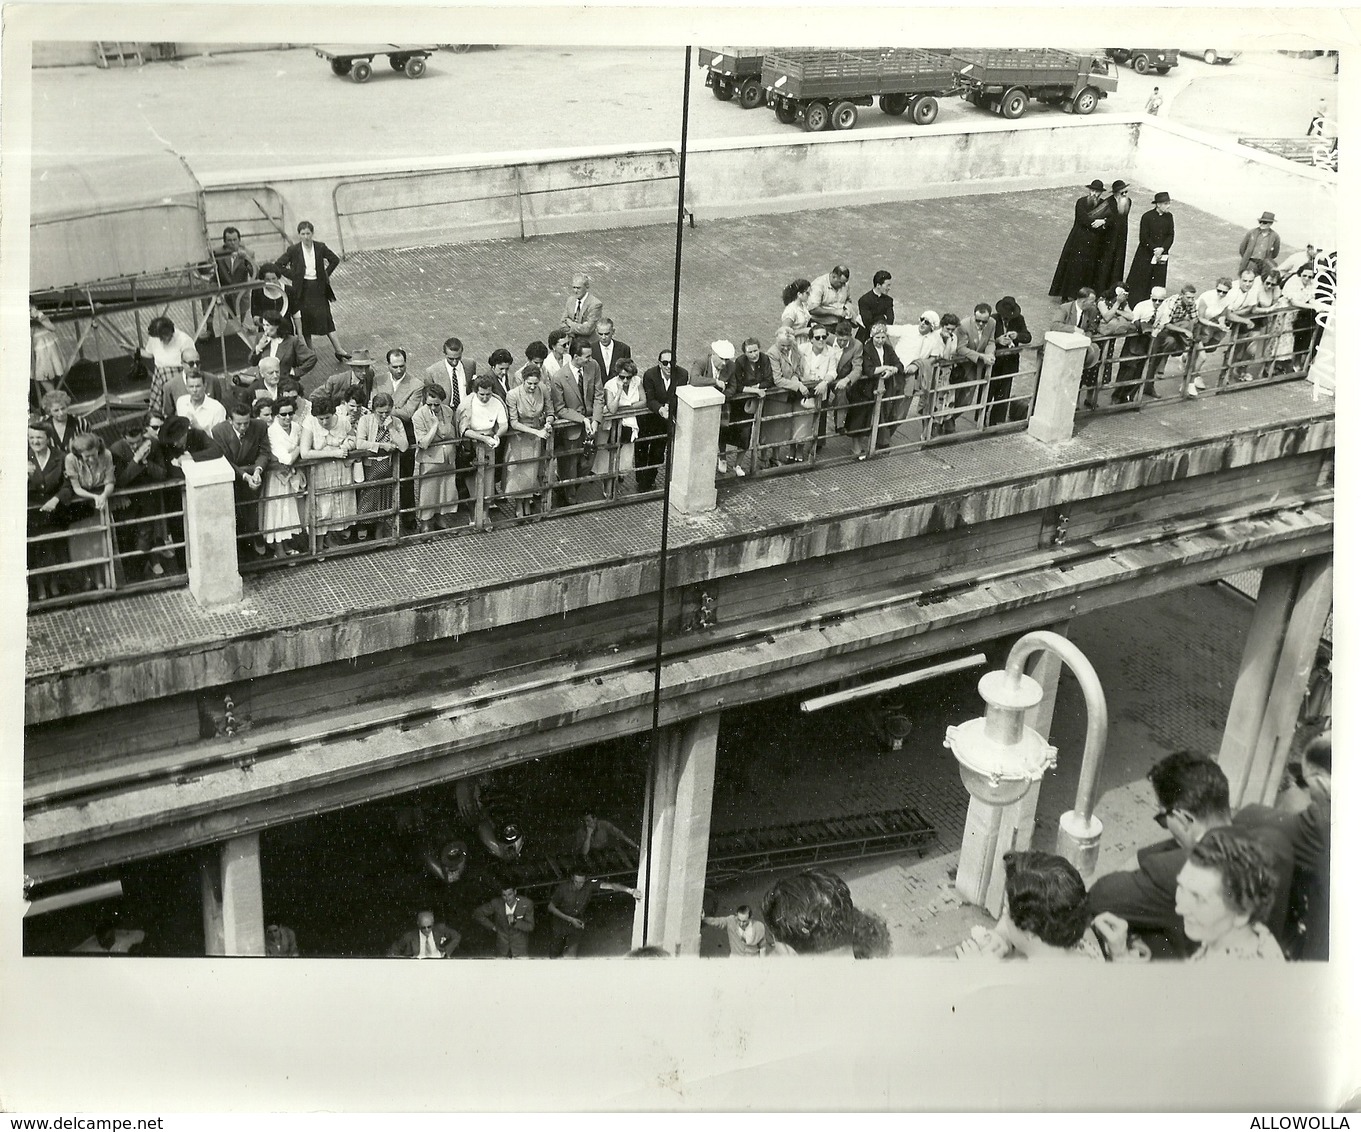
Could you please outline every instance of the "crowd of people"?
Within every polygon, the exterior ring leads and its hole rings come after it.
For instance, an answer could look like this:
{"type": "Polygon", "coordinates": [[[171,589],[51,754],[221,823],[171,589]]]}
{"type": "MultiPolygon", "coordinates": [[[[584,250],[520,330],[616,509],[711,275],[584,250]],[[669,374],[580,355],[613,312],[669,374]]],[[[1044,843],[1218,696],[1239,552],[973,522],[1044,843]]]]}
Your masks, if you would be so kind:
{"type": "Polygon", "coordinates": [[[1089,346],[1083,378],[1086,407],[1095,407],[1099,386],[1111,383],[1114,404],[1159,397],[1155,384],[1172,358],[1182,358],[1181,394],[1190,398],[1228,383],[1250,381],[1303,370],[1317,345],[1317,311],[1326,303],[1316,284],[1321,247],[1313,244],[1282,260],[1274,213],[1265,210],[1239,243],[1236,274],[1219,276],[1214,287],[1202,290],[1195,282],[1183,282],[1173,297],[1166,286],[1176,231],[1169,193],[1157,192],[1139,222],[1137,244],[1126,272],[1131,202],[1127,183],[1118,179],[1108,188],[1096,178],[1074,205],[1074,219],[1048,291],[1062,302],[1052,328],[1080,331],[1090,339],[1119,339],[1118,346],[1089,346]]]}
{"type": "Polygon", "coordinates": [[[1142,849],[1122,867],[1099,878],[1089,890],[1073,864],[1048,852],[1015,852],[1005,855],[1004,907],[994,929],[977,928],[955,951],[964,958],[1082,958],[1112,961],[1254,959],[1274,961],[1328,958],[1331,797],[1331,735],[1323,734],[1306,745],[1301,760],[1289,766],[1290,784],[1275,807],[1252,805],[1231,814],[1228,780],[1213,758],[1183,750],[1162,758],[1148,774],[1159,806],[1153,821],[1170,836],[1142,849]]]}

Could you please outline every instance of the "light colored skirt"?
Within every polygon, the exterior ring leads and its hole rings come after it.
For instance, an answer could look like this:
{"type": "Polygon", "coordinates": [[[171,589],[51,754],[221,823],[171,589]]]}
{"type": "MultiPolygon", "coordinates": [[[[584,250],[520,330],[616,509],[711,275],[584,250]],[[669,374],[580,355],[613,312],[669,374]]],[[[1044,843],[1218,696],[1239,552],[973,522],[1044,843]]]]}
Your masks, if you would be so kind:
{"type": "Polygon", "coordinates": [[[315,527],[319,531],[346,527],[353,522],[357,511],[351,462],[345,460],[325,459],[311,465],[315,527]],[[323,490],[342,487],[349,489],[337,491],[323,490]]]}
{"type": "Polygon", "coordinates": [[[436,514],[451,514],[458,510],[458,495],[457,480],[454,463],[417,463],[416,467],[417,475],[417,518],[423,522],[428,521],[436,514]]]}
{"type": "Polygon", "coordinates": [[[535,436],[515,431],[510,434],[507,447],[504,489],[507,495],[542,491],[546,476],[547,461],[543,456],[545,441],[535,436]]]}
{"type": "Polygon", "coordinates": [[[302,470],[289,467],[277,467],[266,470],[261,505],[261,533],[267,543],[278,543],[302,532],[302,497],[308,483],[302,470]]]}

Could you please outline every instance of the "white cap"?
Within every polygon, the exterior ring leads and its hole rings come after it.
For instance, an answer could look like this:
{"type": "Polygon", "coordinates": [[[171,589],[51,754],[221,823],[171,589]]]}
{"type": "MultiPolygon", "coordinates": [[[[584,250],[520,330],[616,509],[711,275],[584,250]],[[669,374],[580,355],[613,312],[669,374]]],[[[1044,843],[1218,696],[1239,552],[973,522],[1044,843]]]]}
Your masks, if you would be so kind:
{"type": "Polygon", "coordinates": [[[711,343],[710,348],[711,352],[724,361],[733,360],[736,353],[734,345],[729,341],[725,340],[718,340],[711,343]]]}
{"type": "Polygon", "coordinates": [[[937,312],[930,310],[921,312],[920,319],[929,321],[934,329],[940,328],[940,316],[937,312]]]}
{"type": "Polygon", "coordinates": [[[1154,299],[1160,299],[1166,297],[1167,293],[1166,287],[1162,286],[1152,286],[1150,293],[1150,297],[1154,299]]]}

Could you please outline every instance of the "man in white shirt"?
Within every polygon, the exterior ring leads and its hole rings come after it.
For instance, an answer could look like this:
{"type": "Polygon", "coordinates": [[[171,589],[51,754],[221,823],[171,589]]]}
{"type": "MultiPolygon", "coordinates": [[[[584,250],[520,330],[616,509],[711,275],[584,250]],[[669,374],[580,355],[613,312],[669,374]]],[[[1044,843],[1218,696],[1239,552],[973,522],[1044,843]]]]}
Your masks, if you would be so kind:
{"type": "Polygon", "coordinates": [[[844,319],[858,326],[861,321],[857,305],[850,300],[849,290],[850,268],[838,264],[827,273],[813,280],[808,301],[808,307],[812,322],[834,330],[837,323],[844,319]]]}
{"type": "Polygon", "coordinates": [[[607,381],[615,376],[619,363],[631,357],[631,346],[614,337],[614,325],[612,319],[602,317],[597,324],[597,338],[592,347],[592,358],[599,366],[603,378],[607,381]]]}
{"type": "Polygon", "coordinates": [[[1304,251],[1297,251],[1281,261],[1277,268],[1283,281],[1286,281],[1307,265],[1312,270],[1315,265],[1315,261],[1323,249],[1310,242],[1304,251]]]}
{"type": "Polygon", "coordinates": [[[210,433],[215,426],[226,421],[227,417],[225,408],[220,401],[207,395],[205,378],[200,372],[192,371],[186,376],[185,382],[188,392],[177,399],[175,407],[177,415],[187,418],[196,427],[206,433],[210,433]]]}
{"type": "Polygon", "coordinates": [[[1137,395],[1141,374],[1144,378],[1143,393],[1145,398],[1158,398],[1152,379],[1145,371],[1159,312],[1166,303],[1167,292],[1165,287],[1153,286],[1150,292],[1150,297],[1136,304],[1129,314],[1134,324],[1134,332],[1126,336],[1122,349],[1116,388],[1112,395],[1113,403],[1127,403],[1134,400],[1137,395]]]}

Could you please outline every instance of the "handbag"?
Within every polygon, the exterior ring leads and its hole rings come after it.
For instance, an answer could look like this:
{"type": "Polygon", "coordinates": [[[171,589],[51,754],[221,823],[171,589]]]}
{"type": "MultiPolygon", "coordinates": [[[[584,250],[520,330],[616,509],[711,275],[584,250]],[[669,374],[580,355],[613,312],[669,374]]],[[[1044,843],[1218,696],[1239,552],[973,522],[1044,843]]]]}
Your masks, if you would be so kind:
{"type": "Polygon", "coordinates": [[[356,460],[353,465],[353,483],[361,483],[365,482],[365,472],[362,460],[356,460]]]}

